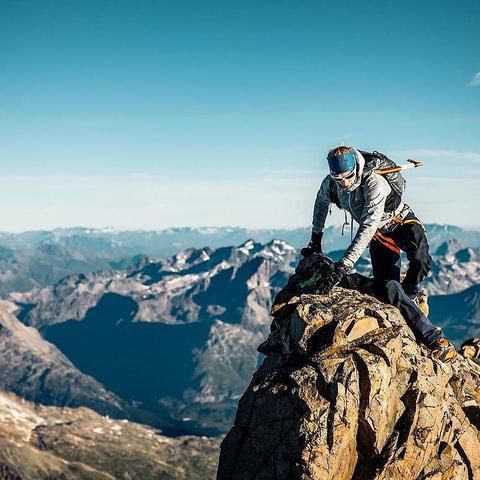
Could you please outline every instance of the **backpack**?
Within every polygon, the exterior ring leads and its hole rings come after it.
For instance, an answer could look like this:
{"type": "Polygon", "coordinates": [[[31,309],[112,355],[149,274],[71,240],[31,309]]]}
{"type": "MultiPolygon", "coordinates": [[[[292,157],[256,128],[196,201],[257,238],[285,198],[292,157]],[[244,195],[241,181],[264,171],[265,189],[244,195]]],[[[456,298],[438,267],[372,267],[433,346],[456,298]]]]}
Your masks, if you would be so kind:
{"type": "MultiPolygon", "coordinates": [[[[387,197],[385,205],[385,212],[393,212],[397,209],[401,202],[402,195],[406,187],[406,181],[399,171],[394,173],[382,174],[389,184],[392,191],[387,197]]],[[[362,175],[362,179],[366,178],[369,175],[375,170],[388,168],[398,166],[395,162],[382,153],[376,151],[370,152],[359,150],[365,160],[365,164],[362,175]]],[[[331,202],[341,209],[339,200],[335,183],[331,180],[329,190],[331,202]]]]}

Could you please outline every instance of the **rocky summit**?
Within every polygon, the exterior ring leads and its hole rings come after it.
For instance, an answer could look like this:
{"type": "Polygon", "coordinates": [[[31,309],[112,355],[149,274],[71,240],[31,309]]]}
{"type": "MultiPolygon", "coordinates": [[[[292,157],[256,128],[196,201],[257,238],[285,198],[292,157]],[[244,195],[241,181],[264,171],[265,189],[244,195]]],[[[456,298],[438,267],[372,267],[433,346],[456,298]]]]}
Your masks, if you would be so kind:
{"type": "Polygon", "coordinates": [[[458,355],[450,365],[431,361],[429,350],[418,342],[398,310],[368,295],[338,287],[326,296],[303,294],[291,297],[275,316],[270,336],[261,348],[266,356],[239,403],[234,426],[222,442],[217,480],[331,480],[480,479],[480,367],[468,359],[458,355]]]}

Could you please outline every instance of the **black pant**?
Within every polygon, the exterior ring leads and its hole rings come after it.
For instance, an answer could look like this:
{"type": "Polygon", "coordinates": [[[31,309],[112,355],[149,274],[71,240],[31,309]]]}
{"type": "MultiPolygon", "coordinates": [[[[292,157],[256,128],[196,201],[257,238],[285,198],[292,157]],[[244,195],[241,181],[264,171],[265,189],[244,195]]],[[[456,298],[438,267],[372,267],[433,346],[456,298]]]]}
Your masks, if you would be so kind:
{"type": "MultiPolygon", "coordinates": [[[[383,233],[383,236],[393,241],[398,248],[406,253],[409,263],[407,272],[402,284],[404,291],[409,295],[413,295],[419,291],[419,285],[427,275],[431,268],[431,257],[429,254],[429,247],[424,228],[413,213],[409,213],[403,221],[414,220],[417,222],[399,224],[390,232],[383,233]]],[[[370,253],[374,278],[378,286],[384,285],[386,281],[393,280],[400,282],[400,253],[396,252],[389,248],[383,243],[374,237],[370,244],[370,253]]]]}
{"type": "Polygon", "coordinates": [[[385,283],[379,292],[380,296],[385,302],[397,307],[412,330],[417,338],[418,338],[426,345],[431,348],[443,335],[442,330],[431,322],[405,292],[399,282],[391,280],[385,283]]]}
{"type": "Polygon", "coordinates": [[[392,231],[383,233],[384,237],[394,241],[394,246],[406,252],[409,263],[408,269],[402,284],[400,284],[400,253],[389,248],[385,244],[373,237],[370,246],[370,251],[373,273],[373,281],[358,274],[351,275],[345,286],[375,295],[381,300],[398,308],[417,338],[431,348],[437,340],[443,336],[442,330],[431,323],[409,296],[419,291],[419,285],[430,271],[432,261],[424,228],[412,212],[403,220],[416,220],[416,222],[400,224],[392,231]]]}

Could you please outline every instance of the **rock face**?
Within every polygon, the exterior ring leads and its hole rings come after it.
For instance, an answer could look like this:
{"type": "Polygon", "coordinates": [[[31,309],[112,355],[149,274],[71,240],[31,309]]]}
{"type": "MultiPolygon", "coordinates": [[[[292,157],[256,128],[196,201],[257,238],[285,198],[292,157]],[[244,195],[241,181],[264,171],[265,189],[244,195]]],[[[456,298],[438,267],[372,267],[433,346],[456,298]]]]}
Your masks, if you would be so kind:
{"type": "Polygon", "coordinates": [[[234,426],[222,442],[217,480],[334,480],[472,479],[480,479],[480,368],[471,361],[460,356],[448,365],[433,363],[425,347],[417,343],[412,332],[396,308],[386,305],[371,297],[351,290],[336,287],[329,296],[303,295],[294,298],[282,309],[283,315],[274,319],[271,335],[264,346],[267,355],[239,403],[234,426]]]}

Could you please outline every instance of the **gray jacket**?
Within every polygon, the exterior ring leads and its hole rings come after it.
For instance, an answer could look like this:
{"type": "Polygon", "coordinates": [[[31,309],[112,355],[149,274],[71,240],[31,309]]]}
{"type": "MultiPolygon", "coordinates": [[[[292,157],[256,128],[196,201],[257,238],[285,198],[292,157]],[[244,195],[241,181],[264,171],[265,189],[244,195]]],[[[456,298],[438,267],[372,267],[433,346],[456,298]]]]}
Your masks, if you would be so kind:
{"type": "Polygon", "coordinates": [[[330,194],[330,188],[336,189],[337,197],[342,208],[350,213],[359,225],[358,230],[351,244],[340,261],[348,268],[352,268],[370,242],[377,229],[384,226],[396,215],[401,213],[403,217],[411,209],[402,202],[394,212],[384,212],[387,197],[391,192],[391,188],[387,180],[381,175],[374,173],[373,168],[365,168],[365,160],[359,151],[355,150],[355,155],[357,162],[357,176],[354,184],[347,189],[342,189],[333,181],[329,175],[325,177],[318,192],[315,203],[313,216],[312,231],[317,234],[323,231],[326,219],[332,200],[330,194]]]}

